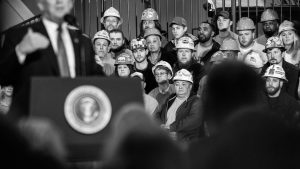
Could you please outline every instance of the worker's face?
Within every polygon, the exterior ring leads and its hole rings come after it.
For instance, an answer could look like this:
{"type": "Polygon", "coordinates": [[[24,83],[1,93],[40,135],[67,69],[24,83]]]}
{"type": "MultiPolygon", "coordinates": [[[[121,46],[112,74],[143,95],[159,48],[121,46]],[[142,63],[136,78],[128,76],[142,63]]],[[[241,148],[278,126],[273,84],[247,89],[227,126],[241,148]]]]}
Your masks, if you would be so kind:
{"type": "Polygon", "coordinates": [[[5,96],[12,96],[13,92],[13,87],[11,86],[6,86],[2,88],[2,92],[4,92],[5,96]]]}
{"type": "Polygon", "coordinates": [[[157,52],[160,50],[161,45],[161,41],[159,37],[155,35],[151,35],[149,36],[148,36],[146,40],[147,44],[147,46],[148,50],[152,53],[157,52]]]}
{"type": "Polygon", "coordinates": [[[238,31],[238,39],[241,46],[242,47],[246,48],[250,46],[253,42],[255,34],[254,35],[254,31],[250,30],[240,30],[242,31],[238,31]]]}
{"type": "Polygon", "coordinates": [[[203,43],[204,43],[211,39],[214,35],[214,33],[211,27],[208,23],[201,23],[199,28],[198,31],[198,37],[200,42],[203,43]]]}
{"type": "Polygon", "coordinates": [[[226,50],[222,52],[226,55],[226,57],[227,59],[232,60],[236,60],[238,56],[238,51],[228,50],[226,50]]]}
{"type": "Polygon", "coordinates": [[[278,48],[271,48],[273,49],[268,49],[267,51],[267,55],[269,63],[272,64],[278,64],[282,62],[282,51],[278,48]]]}
{"type": "Polygon", "coordinates": [[[268,95],[272,96],[278,93],[279,91],[280,93],[280,90],[283,84],[282,80],[281,80],[277,78],[271,77],[267,77],[266,80],[266,85],[265,85],[267,93],[268,93],[268,95]]]}
{"type": "Polygon", "coordinates": [[[117,17],[111,16],[109,16],[105,18],[104,22],[104,26],[107,31],[112,31],[110,30],[117,29],[119,26],[119,19],[117,17]]]}
{"type": "Polygon", "coordinates": [[[118,65],[117,68],[118,75],[121,77],[128,77],[130,74],[130,70],[128,66],[126,65],[118,65]]]}
{"type": "Polygon", "coordinates": [[[180,48],[179,50],[178,48],[177,54],[178,60],[180,63],[185,64],[191,61],[192,57],[192,50],[190,49],[186,49],[180,48]]]}
{"type": "Polygon", "coordinates": [[[218,28],[220,31],[224,31],[228,30],[230,26],[232,23],[230,19],[227,19],[222,16],[219,16],[217,20],[217,24],[218,28]]]}
{"type": "Polygon", "coordinates": [[[262,23],[263,25],[263,30],[264,34],[265,34],[269,37],[270,37],[277,33],[278,29],[278,25],[279,26],[277,21],[273,20],[271,21],[266,21],[262,23]]]}
{"type": "Polygon", "coordinates": [[[168,72],[167,70],[160,68],[156,68],[154,72],[154,75],[157,83],[159,84],[163,84],[168,82],[171,77],[171,76],[168,72]]]}
{"type": "Polygon", "coordinates": [[[132,51],[133,53],[134,58],[137,63],[142,63],[145,59],[146,61],[146,57],[148,53],[148,49],[141,48],[137,48],[139,49],[136,49],[132,51]]]}
{"type": "Polygon", "coordinates": [[[51,21],[58,23],[60,23],[62,22],[65,15],[69,13],[73,7],[73,0],[38,0],[38,6],[42,13],[44,17],[45,17],[51,21]]]}
{"type": "Polygon", "coordinates": [[[184,35],[187,30],[187,27],[175,24],[173,24],[172,27],[172,33],[175,39],[178,39],[184,35]]]}
{"type": "Polygon", "coordinates": [[[155,28],[155,21],[153,20],[143,20],[142,22],[142,26],[144,31],[147,29],[151,28],[155,28]]]}
{"type": "Polygon", "coordinates": [[[100,57],[104,57],[108,52],[109,48],[109,44],[108,40],[104,39],[96,39],[94,43],[94,48],[96,55],[100,57]]]}
{"type": "Polygon", "coordinates": [[[192,84],[190,82],[178,80],[174,82],[175,90],[177,96],[182,97],[188,97],[192,88],[192,84]]]}
{"type": "Polygon", "coordinates": [[[292,30],[289,30],[282,32],[280,35],[285,46],[286,45],[292,45],[294,42],[294,38],[295,32],[292,30]]]}
{"type": "Polygon", "coordinates": [[[124,42],[125,42],[123,38],[121,33],[119,32],[114,32],[110,33],[111,44],[111,48],[113,49],[117,49],[123,46],[124,42]]]}

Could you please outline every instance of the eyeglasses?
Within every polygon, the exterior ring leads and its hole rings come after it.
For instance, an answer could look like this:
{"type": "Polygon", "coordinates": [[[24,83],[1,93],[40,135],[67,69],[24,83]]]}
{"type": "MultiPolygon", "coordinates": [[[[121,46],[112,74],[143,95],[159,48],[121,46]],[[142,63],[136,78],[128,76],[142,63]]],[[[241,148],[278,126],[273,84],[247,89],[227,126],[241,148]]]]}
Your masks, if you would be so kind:
{"type": "Polygon", "coordinates": [[[153,75],[158,76],[162,76],[168,73],[164,72],[159,72],[161,73],[156,73],[153,75]]]}

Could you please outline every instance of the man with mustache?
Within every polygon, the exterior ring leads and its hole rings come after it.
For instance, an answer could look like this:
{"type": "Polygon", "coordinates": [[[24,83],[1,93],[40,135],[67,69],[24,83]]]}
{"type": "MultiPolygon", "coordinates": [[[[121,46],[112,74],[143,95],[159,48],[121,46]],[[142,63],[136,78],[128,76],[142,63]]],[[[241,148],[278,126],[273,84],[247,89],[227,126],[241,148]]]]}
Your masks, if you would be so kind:
{"type": "Polygon", "coordinates": [[[261,18],[261,22],[263,25],[263,32],[265,33],[256,39],[257,43],[264,45],[266,44],[268,38],[278,35],[279,23],[279,19],[278,15],[276,11],[272,9],[267,9],[262,13],[261,18]]]}
{"type": "Polygon", "coordinates": [[[109,8],[104,12],[104,16],[100,19],[100,22],[104,25],[105,29],[109,32],[114,29],[118,29],[121,24],[123,23],[123,19],[120,16],[120,15],[119,11],[114,8],[115,7],[111,7],[109,8]]]}
{"type": "Polygon", "coordinates": [[[272,37],[267,40],[267,42],[264,51],[267,55],[268,59],[268,63],[265,64],[262,70],[262,75],[264,74],[267,68],[271,65],[278,65],[282,67],[285,72],[288,82],[283,84],[282,91],[286,91],[289,95],[297,99],[297,89],[299,81],[298,80],[299,74],[299,70],[293,65],[287,62],[283,59],[283,53],[285,50],[284,46],[280,38],[278,37],[272,37]]]}
{"type": "Polygon", "coordinates": [[[265,53],[263,53],[264,47],[264,45],[262,45],[254,41],[255,33],[255,26],[253,20],[247,17],[241,17],[237,24],[238,38],[240,52],[238,58],[238,59],[243,60],[244,60],[247,54],[252,52],[253,51],[259,53],[262,58],[264,64],[268,61],[265,53]]]}
{"type": "Polygon", "coordinates": [[[198,43],[195,48],[196,48],[196,53],[195,58],[198,63],[201,63],[205,65],[208,63],[212,55],[219,50],[220,46],[220,44],[216,42],[213,38],[215,35],[215,29],[214,25],[206,21],[201,23],[200,24],[198,30],[198,43]]]}
{"type": "Polygon", "coordinates": [[[285,76],[285,72],[281,66],[277,65],[271,65],[266,71],[266,72],[263,77],[267,80],[266,81],[265,85],[267,96],[267,103],[269,108],[283,119],[287,124],[294,125],[299,125],[300,108],[300,104],[292,97],[282,90],[283,85],[288,82],[288,81],[285,76]]]}

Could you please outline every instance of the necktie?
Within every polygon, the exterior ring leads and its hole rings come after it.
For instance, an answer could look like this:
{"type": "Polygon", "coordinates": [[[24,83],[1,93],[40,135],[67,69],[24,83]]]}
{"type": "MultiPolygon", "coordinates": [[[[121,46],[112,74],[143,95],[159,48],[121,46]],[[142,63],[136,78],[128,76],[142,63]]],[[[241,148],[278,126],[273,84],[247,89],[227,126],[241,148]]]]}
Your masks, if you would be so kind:
{"type": "Polygon", "coordinates": [[[69,66],[68,67],[67,56],[65,46],[62,39],[62,28],[60,24],[58,28],[57,41],[57,45],[58,49],[57,53],[57,57],[59,68],[60,73],[61,77],[70,77],[69,66]]]}

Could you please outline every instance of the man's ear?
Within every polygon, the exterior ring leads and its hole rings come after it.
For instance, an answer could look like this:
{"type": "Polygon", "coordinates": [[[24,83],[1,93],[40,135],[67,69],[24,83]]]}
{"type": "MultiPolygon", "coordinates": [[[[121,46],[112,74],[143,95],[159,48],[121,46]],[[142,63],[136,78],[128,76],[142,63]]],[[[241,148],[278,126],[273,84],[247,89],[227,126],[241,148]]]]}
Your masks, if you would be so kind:
{"type": "Polygon", "coordinates": [[[280,88],[284,87],[283,86],[283,82],[284,84],[283,80],[280,80],[280,88]]]}
{"type": "Polygon", "coordinates": [[[232,26],[233,22],[231,20],[230,22],[230,26],[232,26]]]}
{"type": "Polygon", "coordinates": [[[148,48],[146,48],[145,51],[146,56],[147,56],[149,52],[148,48]]]}
{"type": "Polygon", "coordinates": [[[187,26],[184,26],[184,32],[187,32],[187,26]]]}
{"type": "Polygon", "coordinates": [[[42,2],[39,0],[38,0],[37,5],[40,11],[44,11],[45,8],[44,7],[43,2],[42,2]]]}
{"type": "Polygon", "coordinates": [[[172,78],[171,74],[169,72],[168,74],[168,80],[171,80],[172,78]]]}

